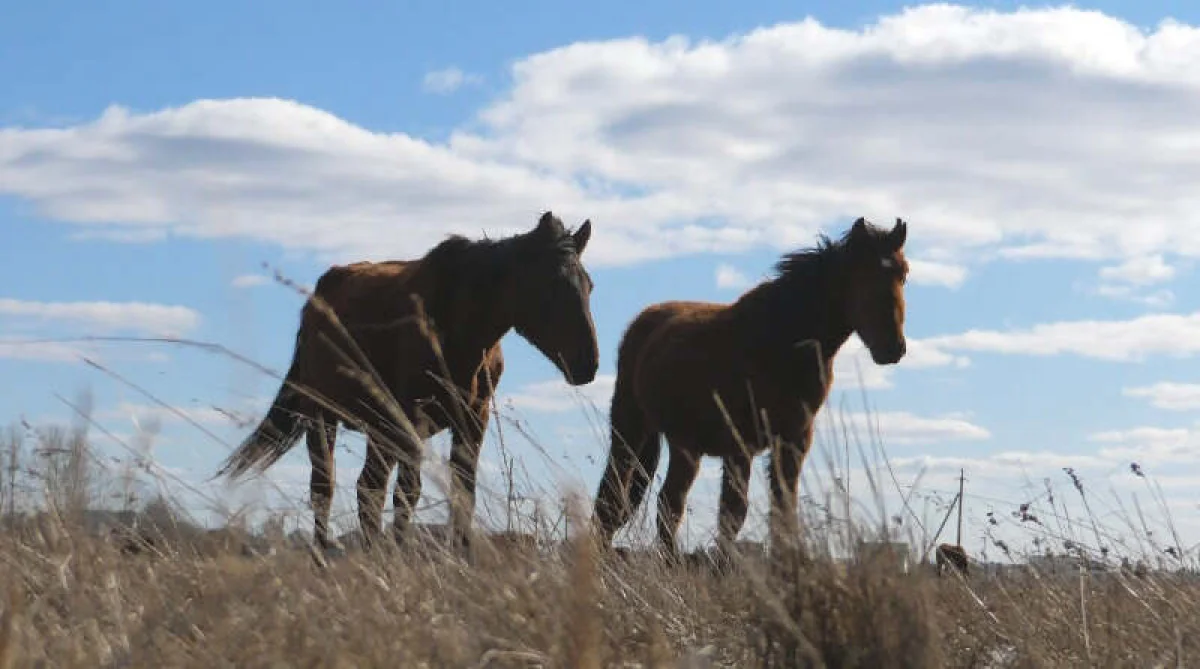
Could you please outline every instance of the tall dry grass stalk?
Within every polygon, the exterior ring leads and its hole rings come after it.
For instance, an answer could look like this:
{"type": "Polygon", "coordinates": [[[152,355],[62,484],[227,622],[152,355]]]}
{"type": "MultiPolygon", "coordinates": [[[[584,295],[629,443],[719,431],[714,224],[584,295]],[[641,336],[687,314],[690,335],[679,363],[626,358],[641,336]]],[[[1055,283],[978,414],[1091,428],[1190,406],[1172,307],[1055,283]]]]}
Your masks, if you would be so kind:
{"type": "MultiPolygon", "coordinates": [[[[1120,556],[1113,533],[1085,504],[1089,518],[1070,518],[1060,498],[1022,506],[1016,524],[1035,538],[1096,562],[1144,562],[1146,570],[1058,571],[1037,566],[1002,569],[974,564],[969,575],[936,578],[927,557],[937,529],[913,509],[914,490],[900,490],[900,508],[887,509],[888,494],[901,486],[877,434],[858,433],[830,407],[834,421],[803,469],[804,502],[790,550],[765,552],[744,543],[717,564],[702,553],[671,567],[649,550],[632,550],[623,557],[597,551],[588,534],[586,504],[568,497],[551,523],[550,501],[565,498],[545,483],[516,481],[521,462],[510,462],[504,490],[491,491],[506,502],[505,528],[530,527],[535,539],[479,532],[470,560],[427,540],[365,554],[354,550],[318,569],[304,546],[279,528],[262,530],[238,517],[213,530],[190,521],[168,493],[184,484],[150,463],[137,469],[161,495],[155,504],[141,499],[131,527],[114,533],[89,521],[103,490],[128,487],[128,470],[119,476],[100,466],[83,429],[9,431],[6,448],[4,533],[0,534],[0,579],[14,594],[0,612],[0,669],[7,666],[482,667],[1078,667],[1200,666],[1200,589],[1194,557],[1179,550],[1177,532],[1164,541],[1148,535],[1148,514],[1139,506],[1125,517],[1130,546],[1147,548],[1120,556]],[[875,541],[900,541],[912,547],[906,571],[897,556],[871,548],[875,541]],[[520,497],[540,497],[533,517],[520,517],[520,497]],[[1165,565],[1146,558],[1169,548],[1178,556],[1165,565]],[[850,483],[855,458],[867,480],[850,483]]],[[[347,353],[348,372],[369,384],[373,375],[347,353]]],[[[519,422],[496,418],[509,432],[529,437],[519,422]]],[[[540,444],[530,443],[552,472],[556,466],[540,444]]],[[[1093,499],[1084,481],[1071,483],[1089,505],[1093,499]]]]}
{"type": "MultiPolygon", "coordinates": [[[[773,556],[744,547],[721,569],[701,556],[671,568],[647,550],[620,558],[595,551],[578,498],[565,509],[573,529],[569,538],[542,536],[536,546],[482,534],[476,556],[469,562],[435,545],[333,559],[326,570],[314,569],[305,550],[279,531],[231,528],[209,530],[161,517],[155,525],[177,528],[154,537],[152,551],[49,510],[49,501],[28,500],[0,539],[0,580],[14,590],[0,614],[0,661],[13,666],[233,666],[672,667],[859,667],[1188,666],[1200,656],[1200,585],[1189,572],[1150,570],[1140,578],[1123,572],[1054,574],[1029,568],[938,579],[926,565],[904,572],[892,555],[858,549],[847,556],[829,546],[854,546],[847,534],[874,536],[879,527],[844,528],[805,523],[802,551],[773,556]]],[[[72,480],[104,486],[102,469],[72,480]]],[[[165,500],[156,507],[162,517],[180,513],[165,500]]],[[[67,499],[83,499],[79,493],[60,489],[67,499]]],[[[40,431],[49,440],[62,432],[40,431]]]]}

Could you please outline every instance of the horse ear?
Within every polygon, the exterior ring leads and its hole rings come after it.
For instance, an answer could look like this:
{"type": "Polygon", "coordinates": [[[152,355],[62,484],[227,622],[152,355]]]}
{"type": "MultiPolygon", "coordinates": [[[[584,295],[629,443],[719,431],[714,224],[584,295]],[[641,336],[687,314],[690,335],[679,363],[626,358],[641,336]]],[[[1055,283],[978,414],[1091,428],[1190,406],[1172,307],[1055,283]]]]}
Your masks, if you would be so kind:
{"type": "Polygon", "coordinates": [[[850,238],[861,239],[868,232],[867,230],[865,217],[860,217],[852,224],[850,231],[850,238]]]}
{"type": "Polygon", "coordinates": [[[895,226],[888,236],[894,248],[898,250],[902,248],[906,242],[907,230],[907,224],[901,219],[897,217],[895,226]]]}
{"type": "Polygon", "coordinates": [[[590,239],[592,231],[592,226],[589,218],[580,225],[577,231],[573,233],[573,236],[577,255],[582,255],[590,239]]]}
{"type": "Polygon", "coordinates": [[[562,223],[558,218],[553,215],[551,211],[546,211],[539,220],[536,231],[544,234],[560,235],[564,230],[562,223]]]}

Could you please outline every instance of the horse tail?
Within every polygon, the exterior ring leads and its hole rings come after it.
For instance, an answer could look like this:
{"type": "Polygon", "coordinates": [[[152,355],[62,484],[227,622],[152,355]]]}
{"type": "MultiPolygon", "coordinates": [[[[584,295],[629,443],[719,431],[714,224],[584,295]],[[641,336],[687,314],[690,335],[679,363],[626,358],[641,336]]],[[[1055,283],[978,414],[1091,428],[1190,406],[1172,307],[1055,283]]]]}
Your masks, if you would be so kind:
{"type": "Polygon", "coordinates": [[[307,425],[299,411],[299,393],[289,387],[285,380],[266,415],[254,430],[224,462],[217,473],[217,477],[226,476],[232,479],[239,478],[251,470],[264,471],[284,456],[298,441],[304,432],[307,425]]]}
{"type": "Polygon", "coordinates": [[[628,376],[618,373],[610,408],[610,420],[611,424],[610,445],[611,449],[627,449],[631,457],[630,464],[635,464],[637,468],[633,473],[634,478],[643,476],[648,479],[653,473],[657,465],[660,447],[657,431],[650,427],[646,416],[636,400],[632,386],[634,381],[628,376]]]}
{"type": "MultiPolygon", "coordinates": [[[[216,475],[237,479],[252,470],[264,471],[284,456],[299,440],[307,426],[305,409],[311,407],[312,401],[293,385],[299,366],[301,351],[297,350],[289,369],[267,413],[255,428],[222,464],[216,475]]],[[[301,337],[297,336],[298,350],[301,337]]]]}
{"type": "Polygon", "coordinates": [[[635,389],[636,367],[646,342],[668,314],[652,308],[640,314],[628,328],[619,346],[616,381],[610,407],[610,445],[608,462],[597,493],[594,512],[601,531],[606,539],[627,522],[634,510],[640,506],[660,457],[660,432],[651,423],[637,399],[635,389]]]}
{"type": "Polygon", "coordinates": [[[354,271],[353,266],[332,266],[319,277],[313,290],[301,310],[299,327],[296,333],[293,357],[288,370],[267,414],[254,430],[223,463],[216,476],[237,479],[252,470],[265,471],[293,448],[310,425],[321,412],[321,402],[299,388],[300,380],[313,378],[315,372],[320,374],[320,367],[314,368],[315,342],[321,332],[327,331],[328,316],[317,305],[317,300],[327,301],[340,290],[354,271]]]}
{"type": "Polygon", "coordinates": [[[641,470],[640,474],[648,480],[657,466],[660,452],[659,429],[653,425],[637,400],[634,387],[638,365],[649,341],[664,323],[675,315],[675,304],[667,302],[647,308],[629,325],[619,346],[617,363],[618,371],[610,407],[611,443],[613,448],[623,443],[631,450],[641,470]]]}

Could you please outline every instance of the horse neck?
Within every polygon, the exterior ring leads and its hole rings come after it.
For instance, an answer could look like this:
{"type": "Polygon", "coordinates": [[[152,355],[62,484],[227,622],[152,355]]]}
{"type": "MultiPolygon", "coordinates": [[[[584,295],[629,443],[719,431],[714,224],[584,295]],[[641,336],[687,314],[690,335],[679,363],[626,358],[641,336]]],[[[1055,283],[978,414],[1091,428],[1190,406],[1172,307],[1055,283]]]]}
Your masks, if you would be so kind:
{"type": "Polygon", "coordinates": [[[513,327],[512,318],[505,282],[490,276],[468,275],[455,277],[451,288],[439,292],[439,303],[436,307],[434,318],[438,328],[447,363],[455,377],[473,374],[486,351],[490,350],[513,327]]]}
{"type": "MultiPolygon", "coordinates": [[[[853,332],[845,315],[837,288],[828,289],[820,283],[833,280],[827,277],[817,276],[802,279],[797,277],[783,277],[761,284],[747,293],[733,305],[734,320],[739,323],[758,355],[782,361],[794,359],[803,342],[814,341],[819,344],[821,354],[828,365],[853,332]]],[[[791,369],[790,365],[778,367],[781,371],[791,369]]]]}

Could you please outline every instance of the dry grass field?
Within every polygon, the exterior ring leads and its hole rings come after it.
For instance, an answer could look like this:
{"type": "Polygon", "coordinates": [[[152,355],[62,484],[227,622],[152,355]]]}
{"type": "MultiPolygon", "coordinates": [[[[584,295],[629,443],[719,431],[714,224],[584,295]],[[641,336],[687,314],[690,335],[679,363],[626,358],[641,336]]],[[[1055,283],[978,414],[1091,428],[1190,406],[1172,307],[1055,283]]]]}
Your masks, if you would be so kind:
{"type": "MultiPolygon", "coordinates": [[[[470,563],[428,544],[367,555],[353,549],[320,568],[305,544],[276,531],[206,530],[179,522],[162,499],[142,511],[136,533],[101,528],[84,508],[98,486],[120,483],[96,480],[84,432],[39,431],[41,442],[30,445],[13,429],[5,461],[4,532],[0,542],[0,667],[703,667],[1200,667],[1200,583],[1192,569],[1121,571],[974,570],[964,579],[950,572],[939,578],[926,562],[904,572],[895,561],[862,553],[854,559],[835,559],[821,550],[831,537],[808,537],[806,558],[745,552],[722,571],[703,558],[670,568],[647,552],[602,556],[583,540],[540,541],[536,547],[484,534],[470,563]],[[17,484],[23,476],[41,487],[34,501],[28,488],[17,484]]],[[[587,499],[579,499],[574,513],[585,513],[587,499]]]]}

